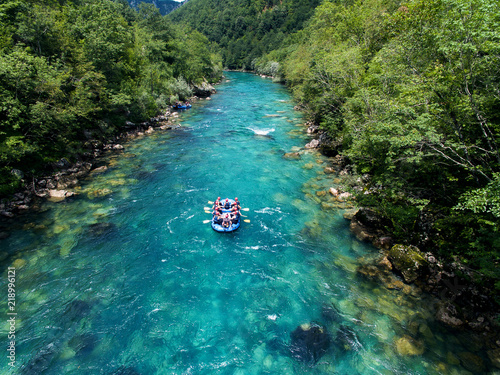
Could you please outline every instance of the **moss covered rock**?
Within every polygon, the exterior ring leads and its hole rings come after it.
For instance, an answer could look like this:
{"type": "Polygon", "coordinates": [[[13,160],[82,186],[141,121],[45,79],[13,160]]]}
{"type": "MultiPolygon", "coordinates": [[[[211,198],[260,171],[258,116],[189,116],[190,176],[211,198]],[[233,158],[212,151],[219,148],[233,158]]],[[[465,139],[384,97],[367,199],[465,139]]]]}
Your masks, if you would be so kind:
{"type": "Polygon", "coordinates": [[[423,253],[415,246],[396,245],[391,248],[388,257],[395,269],[400,272],[407,283],[411,283],[413,282],[422,275],[428,272],[428,263],[423,253]]]}
{"type": "Polygon", "coordinates": [[[397,352],[401,355],[406,356],[415,356],[423,354],[425,350],[424,343],[411,337],[405,334],[404,336],[396,340],[395,344],[397,352]]]}

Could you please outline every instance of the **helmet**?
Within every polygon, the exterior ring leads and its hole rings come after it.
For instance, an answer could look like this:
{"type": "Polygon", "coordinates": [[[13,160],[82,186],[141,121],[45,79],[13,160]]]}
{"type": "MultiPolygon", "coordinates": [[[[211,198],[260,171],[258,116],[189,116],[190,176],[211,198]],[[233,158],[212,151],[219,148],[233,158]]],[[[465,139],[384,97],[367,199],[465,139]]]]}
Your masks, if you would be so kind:
{"type": "Polygon", "coordinates": [[[238,198],[236,196],[235,201],[238,201],[238,198]]]}

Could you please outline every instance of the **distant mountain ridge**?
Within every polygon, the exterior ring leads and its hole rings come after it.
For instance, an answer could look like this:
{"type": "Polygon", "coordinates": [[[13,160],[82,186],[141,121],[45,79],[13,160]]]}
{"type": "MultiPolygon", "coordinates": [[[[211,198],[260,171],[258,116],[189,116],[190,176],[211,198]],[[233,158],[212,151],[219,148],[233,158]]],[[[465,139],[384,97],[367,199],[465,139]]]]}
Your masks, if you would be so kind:
{"type": "Polygon", "coordinates": [[[175,22],[186,24],[199,31],[220,46],[224,65],[229,68],[235,68],[252,69],[254,60],[271,51],[280,48],[287,36],[301,29],[313,14],[316,7],[320,4],[322,0],[191,0],[186,4],[168,15],[175,22]]]}
{"type": "Polygon", "coordinates": [[[141,2],[152,4],[157,7],[160,11],[161,14],[164,15],[168,14],[182,5],[188,1],[189,0],[186,0],[182,2],[178,2],[171,0],[127,0],[128,2],[132,7],[137,9],[137,8],[141,2]]]}

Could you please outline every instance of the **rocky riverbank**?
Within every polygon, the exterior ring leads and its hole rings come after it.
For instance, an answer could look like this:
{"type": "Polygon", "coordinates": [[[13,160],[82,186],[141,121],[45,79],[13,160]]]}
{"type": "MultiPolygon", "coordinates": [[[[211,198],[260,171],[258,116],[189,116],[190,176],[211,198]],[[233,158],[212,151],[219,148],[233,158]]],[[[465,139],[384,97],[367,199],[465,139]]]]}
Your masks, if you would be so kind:
{"type": "MultiPolygon", "coordinates": [[[[359,275],[389,289],[397,289],[404,293],[424,293],[432,297],[433,302],[428,306],[435,320],[451,331],[463,335],[465,331],[478,344],[461,358],[455,358],[464,367],[474,373],[482,373],[488,369],[500,369],[500,332],[498,306],[491,298],[487,287],[470,282],[475,279],[474,271],[459,262],[445,263],[431,252],[423,252],[417,247],[412,245],[396,243],[386,229],[391,225],[370,208],[348,209],[343,217],[350,222],[350,230],[360,241],[369,242],[379,250],[379,256],[369,260],[361,260],[361,265],[356,269],[359,275]]],[[[330,157],[330,165],[324,169],[333,175],[332,181],[336,186],[349,185],[354,189],[362,189],[363,179],[354,180],[350,172],[351,168],[347,160],[339,154],[340,146],[334,142],[313,123],[306,123],[307,133],[315,138],[305,145],[305,149],[315,149],[330,157]]],[[[329,193],[340,202],[352,201],[353,197],[346,191],[332,187],[329,193]]],[[[298,153],[285,154],[285,158],[296,158],[298,153]]],[[[409,337],[413,343],[417,339],[409,337]]]]}
{"type": "MultiPolygon", "coordinates": [[[[78,185],[80,180],[91,173],[104,170],[107,166],[99,165],[98,159],[104,152],[121,152],[124,148],[123,143],[131,139],[149,134],[161,130],[168,130],[177,127],[178,112],[168,109],[165,113],[140,123],[134,123],[127,121],[122,128],[123,132],[111,138],[106,143],[93,139],[88,140],[89,149],[86,153],[79,156],[79,161],[71,163],[65,157],[51,166],[54,172],[41,176],[27,178],[22,171],[13,171],[22,179],[23,187],[10,197],[0,202],[0,217],[10,219],[31,210],[37,210],[41,202],[45,199],[53,201],[60,201],[77,194],[73,188],[78,185]]],[[[193,88],[194,96],[190,98],[191,103],[203,99],[209,99],[216,91],[212,85],[203,84],[193,88]]],[[[7,236],[7,232],[1,232],[0,236],[7,236]]]]}

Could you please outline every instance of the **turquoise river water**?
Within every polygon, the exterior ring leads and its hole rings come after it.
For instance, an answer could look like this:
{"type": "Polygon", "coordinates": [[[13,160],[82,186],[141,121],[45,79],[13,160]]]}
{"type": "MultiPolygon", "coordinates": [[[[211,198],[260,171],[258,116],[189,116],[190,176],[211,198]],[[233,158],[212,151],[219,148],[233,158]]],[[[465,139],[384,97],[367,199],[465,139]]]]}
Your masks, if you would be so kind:
{"type": "MultiPolygon", "coordinates": [[[[0,374],[309,374],[464,374],[468,371],[460,366],[459,353],[469,351],[467,338],[451,336],[433,322],[431,305],[416,292],[385,288],[360,277],[356,271],[360,262],[376,258],[379,251],[359,241],[350,233],[343,209],[337,208],[323,192],[334,186],[333,176],[322,172],[329,161],[316,152],[302,150],[307,141],[300,112],[294,111],[292,99],[284,87],[254,75],[231,72],[211,100],[201,101],[180,115],[181,127],[128,141],[123,152],[104,156],[107,171],[91,174],[77,189],[78,195],[62,202],[46,202],[41,213],[22,217],[7,239],[0,240],[0,247],[10,255],[2,264],[2,287],[7,295],[7,267],[16,267],[15,294],[15,365],[10,367],[7,349],[0,356],[0,374]],[[303,361],[290,354],[291,334],[298,326],[315,322],[323,326],[331,344],[317,361],[303,361]],[[221,234],[211,229],[205,209],[216,197],[237,197],[247,209],[245,221],[235,233],[221,234]],[[284,152],[301,152],[301,159],[284,159],[284,152]]],[[[0,301],[3,322],[1,336],[4,349],[9,345],[8,297],[0,301]]]]}

